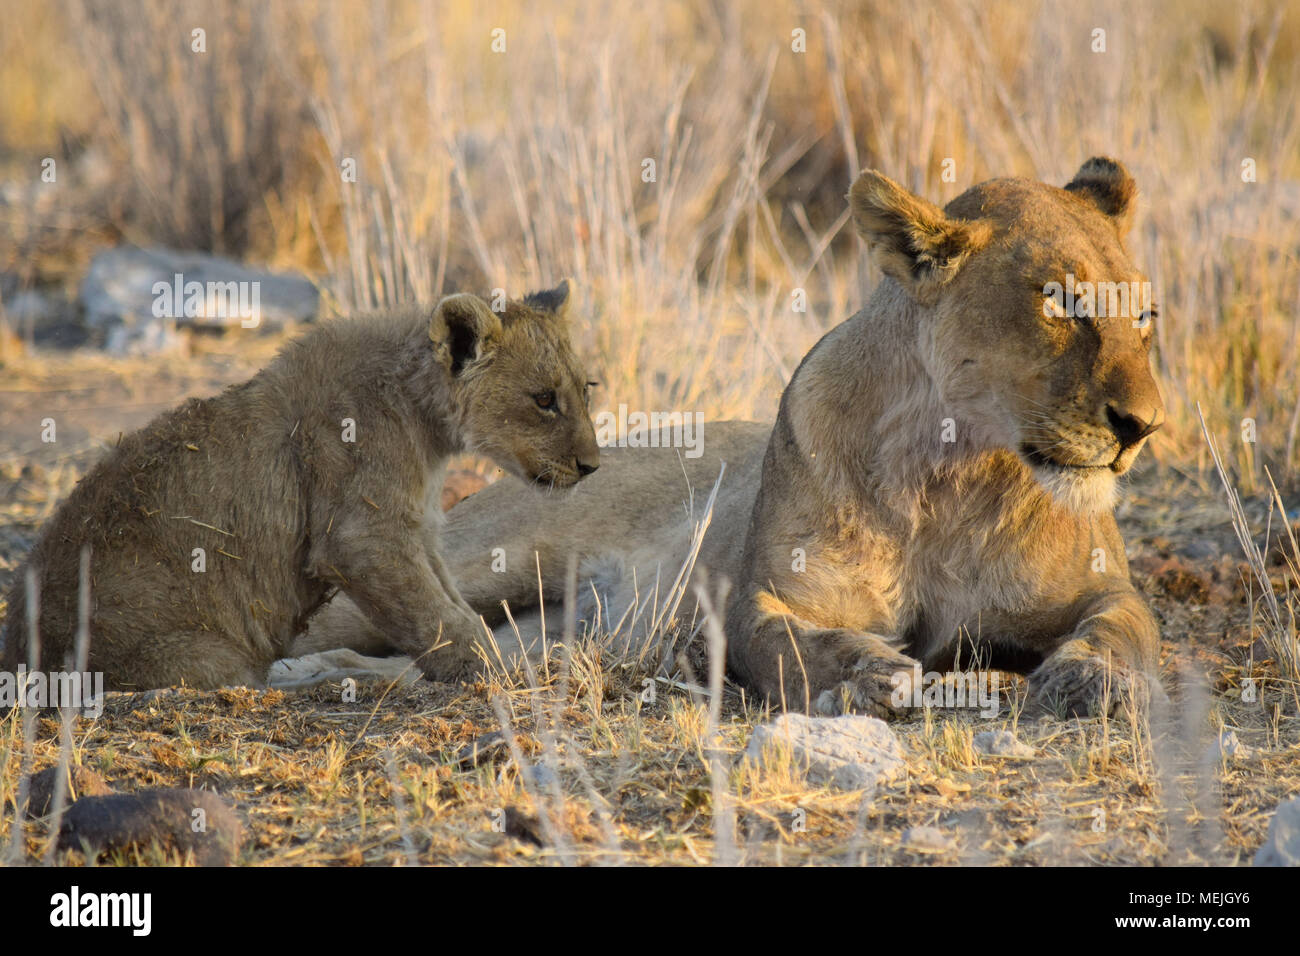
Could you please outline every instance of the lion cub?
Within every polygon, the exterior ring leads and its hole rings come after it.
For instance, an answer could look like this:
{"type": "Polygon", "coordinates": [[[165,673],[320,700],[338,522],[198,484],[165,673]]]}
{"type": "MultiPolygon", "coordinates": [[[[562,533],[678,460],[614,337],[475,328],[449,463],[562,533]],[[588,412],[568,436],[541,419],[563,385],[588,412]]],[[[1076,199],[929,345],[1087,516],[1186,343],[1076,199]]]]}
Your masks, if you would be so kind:
{"type": "MultiPolygon", "coordinates": [[[[103,672],[109,689],[142,689],[183,683],[203,689],[232,684],[264,685],[271,662],[283,656],[309,616],[339,588],[430,677],[450,677],[466,670],[480,625],[445,568],[436,545],[439,509],[425,506],[439,491],[447,457],[464,449],[485,454],[506,471],[544,488],[571,486],[598,468],[599,450],[587,407],[587,382],[567,338],[568,280],[555,289],[509,302],[501,315],[470,293],[448,296],[430,310],[323,324],[287,346],[263,372],[211,399],[192,399],[126,438],[80,482],[48,524],[27,561],[38,577],[40,650],[46,669],[62,666],[76,634],[80,552],[90,547],[90,670],[103,672]]],[[[27,658],[26,570],[14,581],[4,633],[3,666],[12,671],[27,658]]]]}

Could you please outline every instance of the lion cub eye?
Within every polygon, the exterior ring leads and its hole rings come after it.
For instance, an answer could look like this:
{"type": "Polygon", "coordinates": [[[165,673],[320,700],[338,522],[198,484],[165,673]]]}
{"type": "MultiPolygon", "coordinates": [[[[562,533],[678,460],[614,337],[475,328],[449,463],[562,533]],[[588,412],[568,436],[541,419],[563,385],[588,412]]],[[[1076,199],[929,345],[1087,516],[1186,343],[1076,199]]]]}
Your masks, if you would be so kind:
{"type": "Polygon", "coordinates": [[[533,399],[539,408],[549,411],[554,410],[556,396],[554,390],[547,390],[533,395],[533,399]]]}

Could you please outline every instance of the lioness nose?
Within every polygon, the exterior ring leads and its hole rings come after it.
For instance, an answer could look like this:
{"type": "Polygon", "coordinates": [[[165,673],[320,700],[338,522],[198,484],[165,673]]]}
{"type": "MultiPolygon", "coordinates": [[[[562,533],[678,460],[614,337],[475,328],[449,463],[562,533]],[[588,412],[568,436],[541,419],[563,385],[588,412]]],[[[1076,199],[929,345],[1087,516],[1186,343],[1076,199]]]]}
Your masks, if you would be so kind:
{"type": "Polygon", "coordinates": [[[1164,409],[1158,405],[1143,407],[1109,404],[1106,409],[1108,422],[1114,433],[1122,445],[1127,447],[1137,443],[1158,429],[1164,422],[1164,409]]]}
{"type": "Polygon", "coordinates": [[[586,477],[595,472],[599,468],[599,463],[584,462],[578,459],[577,464],[577,469],[580,477],[586,477]]]}

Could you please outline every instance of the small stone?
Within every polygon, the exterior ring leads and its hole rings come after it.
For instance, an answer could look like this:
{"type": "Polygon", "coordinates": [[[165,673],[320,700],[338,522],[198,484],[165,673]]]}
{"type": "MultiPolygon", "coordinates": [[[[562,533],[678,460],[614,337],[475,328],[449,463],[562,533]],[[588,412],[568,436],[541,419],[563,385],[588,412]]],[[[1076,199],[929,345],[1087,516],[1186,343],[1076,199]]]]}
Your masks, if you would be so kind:
{"type": "Polygon", "coordinates": [[[909,849],[925,852],[939,852],[953,848],[954,843],[953,839],[939,828],[932,826],[918,826],[909,828],[902,833],[902,844],[909,849]]]}
{"type": "Polygon", "coordinates": [[[94,857],[101,852],[157,843],[169,849],[192,852],[201,866],[227,866],[235,862],[243,831],[242,824],[228,803],[215,793],[190,789],[156,789],[134,793],[85,797],[75,802],[65,815],[59,836],[59,847],[85,849],[94,857]]]}
{"type": "MultiPolygon", "coordinates": [[[[29,782],[27,814],[33,817],[42,817],[54,811],[54,792],[58,774],[57,765],[45,769],[32,776],[29,782]]],[[[112,793],[112,789],[99,774],[83,766],[69,766],[67,788],[65,792],[65,809],[78,799],[88,796],[100,796],[112,793]]]]}
{"type": "Polygon", "coordinates": [[[1255,856],[1254,865],[1273,867],[1300,867],[1300,797],[1296,797],[1279,804],[1270,823],[1268,834],[1264,843],[1255,856]]]}
{"type": "Polygon", "coordinates": [[[1036,754],[1034,749],[1021,741],[1011,731],[1010,730],[984,731],[974,734],[973,743],[974,749],[982,755],[1021,759],[1033,758],[1036,754]]]}
{"type": "Polygon", "coordinates": [[[791,748],[796,765],[806,770],[809,781],[845,790],[867,789],[896,780],[906,772],[903,748],[893,730],[882,720],[867,716],[810,717],[802,714],[786,714],[773,721],[755,728],[746,753],[762,763],[775,747],[787,745],[791,748]]]}
{"type": "Polygon", "coordinates": [[[455,764],[461,769],[467,770],[481,765],[493,763],[499,757],[508,753],[508,743],[501,732],[493,731],[478,737],[461,747],[454,758],[455,764]]]}
{"type": "Polygon", "coordinates": [[[1222,730],[1215,741],[1210,744],[1206,754],[1208,761],[1212,763],[1217,763],[1228,760],[1249,758],[1252,752],[1250,748],[1240,742],[1235,732],[1228,730],[1222,730]]]}
{"type": "Polygon", "coordinates": [[[545,764],[540,763],[531,766],[526,770],[530,785],[538,789],[549,788],[558,782],[558,776],[552,768],[545,764]]]}

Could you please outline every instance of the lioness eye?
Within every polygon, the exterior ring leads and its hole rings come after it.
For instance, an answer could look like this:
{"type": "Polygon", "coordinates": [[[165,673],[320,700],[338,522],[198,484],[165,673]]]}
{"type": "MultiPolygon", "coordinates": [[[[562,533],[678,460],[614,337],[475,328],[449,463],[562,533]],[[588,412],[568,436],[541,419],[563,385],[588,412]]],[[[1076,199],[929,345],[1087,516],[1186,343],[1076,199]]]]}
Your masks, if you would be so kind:
{"type": "Polygon", "coordinates": [[[555,402],[555,392],[552,390],[547,390],[533,395],[534,400],[539,408],[546,410],[551,410],[555,402]]]}

